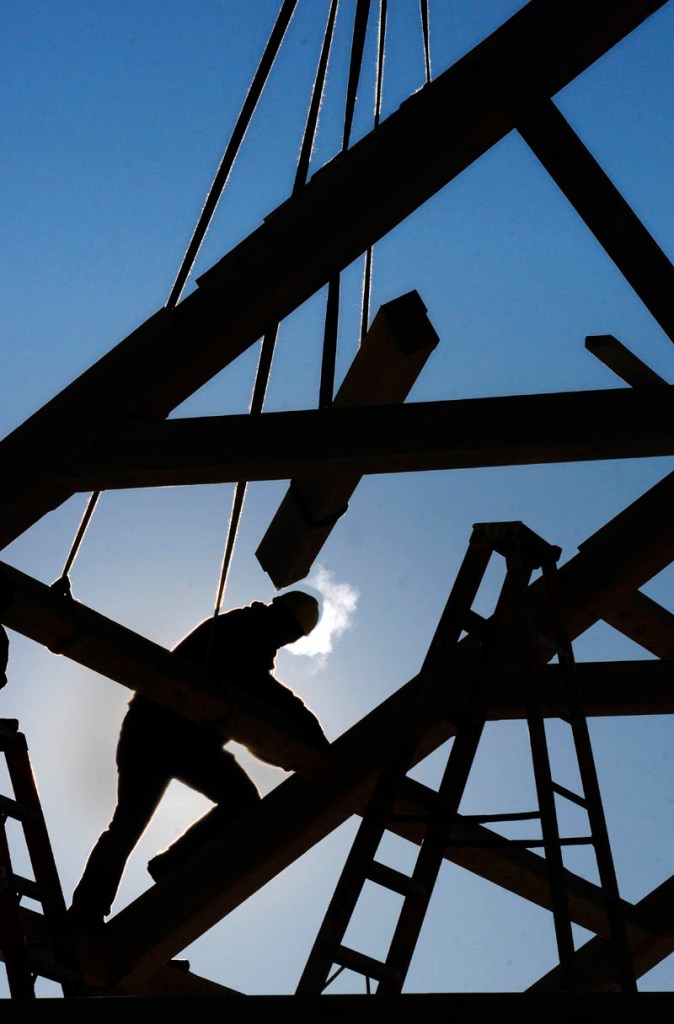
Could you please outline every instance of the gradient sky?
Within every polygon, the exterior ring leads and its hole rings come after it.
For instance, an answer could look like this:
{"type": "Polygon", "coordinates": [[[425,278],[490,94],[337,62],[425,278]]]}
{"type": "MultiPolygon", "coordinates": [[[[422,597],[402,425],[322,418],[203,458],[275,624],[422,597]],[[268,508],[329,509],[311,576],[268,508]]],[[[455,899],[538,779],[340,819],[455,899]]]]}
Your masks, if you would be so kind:
{"type": "MultiPolygon", "coordinates": [[[[165,303],[278,9],[278,0],[2,1],[2,337],[4,366],[0,437],[10,432],[165,303]]],[[[375,247],[372,309],[415,288],[441,340],[408,398],[415,401],[611,388],[622,383],[583,347],[587,335],[613,334],[668,381],[674,381],[671,343],[519,137],[513,132],[375,247]]],[[[276,671],[318,714],[330,739],[335,739],[418,672],[475,522],[521,520],[571,558],[580,543],[672,469],[671,458],[563,465],[371,476],[363,480],[305,585],[325,599],[326,615],[311,649],[280,652],[276,671]]],[[[168,648],[214,608],[233,487],[214,485],[104,493],[71,574],[75,598],[168,648]]],[[[131,692],[12,632],[8,687],[2,693],[2,716],[18,718],[27,739],[67,900],[115,803],[115,739],[131,692]]],[[[674,5],[669,3],[556,97],[556,103],[668,256],[674,254],[674,137],[674,5]]],[[[405,991],[522,991],[557,961],[551,915],[454,867],[444,865],[405,991]]],[[[293,993],[355,830],[351,821],[182,953],[196,973],[249,994],[293,993]]],[[[187,288],[285,199],[291,187],[328,0],[301,0],[187,288]]],[[[592,734],[622,896],[637,901],[674,872],[674,756],[668,716],[593,721],[592,734]]],[[[317,405],[324,293],[320,291],[282,324],[265,409],[311,409],[317,405]]],[[[471,811],[526,810],[530,792],[525,733],[519,723],[493,723],[485,733],[469,795],[471,811]]],[[[276,591],[254,554],[288,482],[272,481],[249,486],[223,606],[270,599],[276,591]]],[[[513,0],[430,1],[432,73],[438,75],[523,5],[513,0]]],[[[87,500],[80,494],[46,517],[2,552],[4,560],[48,584],[60,575],[87,500]]],[[[382,118],[425,82],[422,38],[417,0],[390,0],[382,118]]],[[[113,914],[149,887],[146,862],[209,805],[176,783],[129,861],[113,914]]],[[[343,0],[312,172],[339,150],[353,0],[343,0]]],[[[256,345],[175,412],[182,416],[247,412],[257,360],[256,345]]],[[[361,262],[344,271],[337,382],[354,358],[361,262]]],[[[643,658],[649,655],[606,626],[596,626],[575,644],[577,660],[643,658]]],[[[372,129],[374,32],[371,24],[353,138],[372,129]]],[[[671,957],[639,982],[640,990],[674,990],[674,962],[671,957]]],[[[383,954],[388,910],[374,902],[363,918],[383,954]]],[[[287,777],[240,754],[263,793],[287,777]]],[[[669,607],[672,572],[666,570],[643,590],[669,607]]],[[[437,757],[418,776],[434,778],[437,757]]],[[[362,991],[357,980],[331,991],[362,991]]]]}

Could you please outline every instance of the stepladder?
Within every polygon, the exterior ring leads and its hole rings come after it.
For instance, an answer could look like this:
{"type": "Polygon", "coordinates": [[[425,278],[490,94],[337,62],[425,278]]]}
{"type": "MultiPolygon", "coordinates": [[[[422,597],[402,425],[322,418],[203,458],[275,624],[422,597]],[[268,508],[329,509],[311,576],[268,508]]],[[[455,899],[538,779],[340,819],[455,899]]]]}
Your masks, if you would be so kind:
{"type": "Polygon", "coordinates": [[[490,844],[514,844],[536,850],[547,885],[545,905],[550,910],[558,958],[555,986],[558,991],[582,991],[591,986],[576,950],[569,891],[570,876],[563,856],[568,847],[584,846],[593,854],[597,897],[602,909],[603,935],[611,951],[600,969],[610,975],[604,986],[617,991],[636,991],[636,982],[588,726],[583,707],[571,642],[567,630],[557,564],[561,552],[518,521],[476,524],[407,707],[363,811],[361,821],[296,990],[297,994],[321,994],[344,971],[364,978],[367,994],[389,995],[402,993],[440,870],[453,845],[484,844],[484,833],[466,839],[462,805],[496,688],[504,678],[515,684],[526,729],[534,806],[519,810],[469,816],[472,824],[530,822],[535,838],[515,841],[489,829],[490,844]],[[393,894],[396,907],[387,954],[374,956],[345,939],[367,884],[393,894]],[[379,855],[385,835],[395,822],[400,799],[412,789],[423,807],[421,832],[412,870],[402,870],[385,862],[379,855]],[[441,708],[454,725],[450,749],[437,787],[422,787],[409,777],[426,728],[441,708]],[[574,789],[554,781],[547,724],[553,720],[567,728],[575,762],[574,789]],[[563,835],[560,811],[568,804],[582,820],[582,835],[563,835]],[[494,591],[492,614],[477,611],[481,590],[487,580],[494,591]],[[502,586],[494,588],[487,573],[493,555],[501,556],[502,586]],[[558,665],[553,689],[546,668],[553,661],[558,665]],[[461,686],[453,687],[454,675],[461,678],[461,686]]]}
{"type": "Polygon", "coordinates": [[[0,719],[0,748],[6,763],[5,785],[10,794],[0,796],[0,948],[11,998],[36,999],[38,979],[47,979],[59,986],[64,997],[86,996],[77,950],[71,934],[58,872],[25,737],[16,719],[0,719]],[[18,872],[19,861],[25,874],[18,872]]]}

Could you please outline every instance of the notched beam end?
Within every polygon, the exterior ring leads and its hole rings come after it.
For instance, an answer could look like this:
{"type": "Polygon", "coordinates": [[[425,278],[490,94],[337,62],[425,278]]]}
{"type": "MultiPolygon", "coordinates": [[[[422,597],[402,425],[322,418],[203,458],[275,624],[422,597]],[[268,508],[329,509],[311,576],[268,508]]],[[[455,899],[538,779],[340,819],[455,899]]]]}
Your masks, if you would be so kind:
{"type": "Polygon", "coordinates": [[[622,343],[612,335],[586,336],[584,347],[631,387],[642,387],[666,385],[667,381],[661,377],[646,364],[635,355],[622,343]]]}
{"type": "MultiPolygon", "coordinates": [[[[417,291],[412,290],[381,306],[370,327],[334,399],[334,408],[403,403],[440,340],[428,317],[426,307],[417,291]]],[[[349,501],[361,478],[361,474],[352,472],[311,479],[293,480],[256,552],[260,565],[279,589],[306,577],[336,523],[347,510],[349,501]]]]}

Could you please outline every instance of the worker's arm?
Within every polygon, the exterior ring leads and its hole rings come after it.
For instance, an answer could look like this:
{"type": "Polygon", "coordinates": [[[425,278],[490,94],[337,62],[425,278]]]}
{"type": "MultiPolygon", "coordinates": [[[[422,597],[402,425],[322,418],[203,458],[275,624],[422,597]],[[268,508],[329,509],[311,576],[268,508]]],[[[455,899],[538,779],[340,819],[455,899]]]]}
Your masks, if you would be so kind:
{"type": "MultiPolygon", "coordinates": [[[[304,741],[322,751],[330,747],[330,742],[326,736],[317,717],[296,694],[269,674],[262,679],[256,680],[257,685],[248,687],[261,699],[265,700],[277,707],[290,717],[299,730],[304,741]]],[[[264,762],[278,766],[278,762],[267,757],[256,748],[255,755],[264,762]]]]}
{"type": "MultiPolygon", "coordinates": [[[[0,688],[4,687],[7,682],[7,671],[9,656],[9,637],[4,627],[0,624],[0,688]]],[[[14,590],[14,586],[4,575],[0,574],[0,612],[4,610],[11,602],[14,590]]]]}
{"type": "Polygon", "coordinates": [[[0,626],[0,688],[4,687],[7,682],[7,669],[9,657],[9,637],[4,627],[0,626]]]}

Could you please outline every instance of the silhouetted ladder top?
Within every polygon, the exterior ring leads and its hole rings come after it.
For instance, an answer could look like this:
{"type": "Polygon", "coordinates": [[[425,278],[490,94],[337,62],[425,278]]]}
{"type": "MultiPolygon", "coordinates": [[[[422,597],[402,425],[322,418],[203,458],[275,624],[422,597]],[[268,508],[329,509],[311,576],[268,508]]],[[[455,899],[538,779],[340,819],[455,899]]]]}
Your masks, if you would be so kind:
{"type": "Polygon", "coordinates": [[[0,747],[5,757],[10,781],[13,788],[13,797],[0,796],[0,945],[12,998],[35,998],[35,982],[38,977],[48,978],[60,984],[65,997],[85,995],[76,949],[70,931],[63,895],[24,735],[18,730],[18,722],[13,719],[0,719],[0,747]],[[34,877],[30,880],[13,872],[7,827],[7,819],[13,819],[21,825],[34,877]],[[29,940],[24,932],[21,904],[23,896],[42,904],[44,919],[44,937],[29,940]]]}
{"type": "Polygon", "coordinates": [[[581,991],[583,986],[577,970],[562,851],[565,845],[587,844],[593,846],[606,914],[606,931],[612,945],[615,989],[635,992],[636,985],[587,724],[575,675],[575,662],[565,623],[556,569],[561,549],[547,543],[520,522],[475,524],[468,547],[419,676],[412,707],[408,709],[363,814],[363,818],[296,991],[300,994],[319,994],[345,969],[364,975],[369,993],[371,981],[377,982],[375,995],[401,993],[452,830],[485,725],[489,690],[500,665],[514,668],[521,676],[537,801],[535,811],[509,814],[471,815],[471,820],[492,821],[538,820],[542,838],[516,843],[543,849],[560,964],[563,991],[581,991]],[[395,820],[394,805],[411,781],[407,776],[423,727],[451,680],[452,652],[463,637],[478,644],[475,670],[456,710],[456,731],[438,790],[428,800],[425,829],[411,876],[376,860],[377,851],[388,825],[395,820]],[[380,961],[343,945],[343,939],[367,880],[404,896],[385,961],[380,961]],[[571,728],[582,792],[577,794],[553,781],[545,725],[546,708],[538,669],[557,656],[564,686],[554,714],[571,728]],[[505,578],[492,617],[484,618],[472,608],[491,557],[496,552],[505,558],[505,578]],[[587,813],[589,836],[561,838],[555,799],[567,799],[587,813]],[[541,569],[541,578],[532,589],[528,582],[535,570],[541,569]]]}

